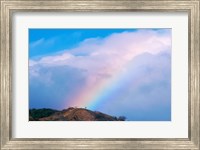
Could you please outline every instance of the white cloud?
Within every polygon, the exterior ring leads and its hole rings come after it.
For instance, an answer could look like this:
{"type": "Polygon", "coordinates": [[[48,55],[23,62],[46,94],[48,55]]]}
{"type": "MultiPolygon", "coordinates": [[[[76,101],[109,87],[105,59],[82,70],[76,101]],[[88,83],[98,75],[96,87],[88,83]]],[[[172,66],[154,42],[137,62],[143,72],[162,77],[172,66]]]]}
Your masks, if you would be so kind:
{"type": "Polygon", "coordinates": [[[122,83],[116,84],[121,88],[117,88],[113,91],[115,94],[108,94],[103,103],[101,103],[93,108],[94,109],[99,110],[106,113],[111,114],[118,116],[122,115],[126,116],[130,120],[144,120],[142,119],[149,120],[170,120],[171,110],[171,57],[169,52],[165,51],[156,55],[148,54],[144,54],[140,55],[131,61],[130,61],[129,65],[125,68],[126,72],[125,71],[122,77],[122,83]]]}
{"type": "Polygon", "coordinates": [[[38,40],[31,43],[30,42],[30,47],[31,49],[36,47],[42,44],[45,40],[46,39],[42,38],[38,40]]]}
{"type": "Polygon", "coordinates": [[[39,48],[37,47],[43,46],[43,47],[52,45],[53,44],[54,44],[57,39],[57,37],[54,37],[49,39],[41,38],[38,40],[34,41],[30,43],[30,50],[33,51],[31,50],[36,50],[39,48]]]}
{"type": "Polygon", "coordinates": [[[87,39],[82,42],[79,47],[69,50],[64,51],[63,54],[42,57],[37,63],[40,64],[46,64],[55,66],[58,65],[66,65],[71,66],[76,68],[85,69],[89,71],[91,70],[94,72],[100,72],[105,73],[106,69],[108,72],[108,74],[114,70],[121,67],[130,60],[136,56],[145,52],[148,52],[152,54],[155,54],[161,51],[171,48],[171,35],[170,30],[165,32],[160,33],[160,32],[152,30],[139,30],[136,32],[129,32],[117,33],[113,34],[108,37],[102,39],[98,38],[87,39]]]}

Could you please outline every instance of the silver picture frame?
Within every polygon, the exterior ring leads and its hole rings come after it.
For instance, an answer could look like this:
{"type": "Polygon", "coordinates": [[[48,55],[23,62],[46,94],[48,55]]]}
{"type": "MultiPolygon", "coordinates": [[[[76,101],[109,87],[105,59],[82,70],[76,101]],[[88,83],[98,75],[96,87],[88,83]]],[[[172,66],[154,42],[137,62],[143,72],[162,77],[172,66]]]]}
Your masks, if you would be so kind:
{"type": "Polygon", "coordinates": [[[200,105],[199,100],[200,86],[200,62],[199,39],[199,23],[200,19],[199,15],[200,7],[200,0],[140,0],[142,1],[134,0],[73,0],[0,0],[1,4],[0,12],[1,14],[1,34],[0,38],[1,42],[0,57],[0,113],[0,149],[4,150],[19,149],[124,149],[192,149],[200,149],[200,126],[199,119],[200,121],[199,109],[200,105]],[[188,96],[189,94],[188,103],[189,117],[188,132],[189,138],[144,138],[140,139],[134,138],[113,138],[109,139],[103,138],[69,138],[65,139],[57,138],[14,138],[12,136],[12,89],[13,85],[12,78],[12,70],[14,69],[12,65],[12,41],[14,40],[12,37],[12,17],[15,12],[54,12],[60,12],[126,12],[186,12],[189,14],[188,31],[188,41],[189,45],[188,50],[188,61],[189,66],[188,71],[188,96]]]}

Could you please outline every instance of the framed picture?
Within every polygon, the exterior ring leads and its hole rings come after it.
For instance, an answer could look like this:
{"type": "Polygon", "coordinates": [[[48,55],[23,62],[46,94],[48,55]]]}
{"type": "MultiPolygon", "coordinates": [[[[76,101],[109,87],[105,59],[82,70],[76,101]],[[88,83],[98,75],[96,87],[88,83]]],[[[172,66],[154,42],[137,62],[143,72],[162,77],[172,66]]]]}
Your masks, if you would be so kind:
{"type": "Polygon", "coordinates": [[[1,81],[1,108],[0,112],[1,116],[1,149],[200,149],[199,142],[199,65],[200,58],[199,51],[199,0],[189,1],[169,1],[165,0],[157,1],[137,1],[133,0],[111,1],[101,1],[97,0],[91,1],[70,1],[66,0],[62,1],[1,0],[1,47],[0,56],[1,67],[0,71],[1,81]]]}

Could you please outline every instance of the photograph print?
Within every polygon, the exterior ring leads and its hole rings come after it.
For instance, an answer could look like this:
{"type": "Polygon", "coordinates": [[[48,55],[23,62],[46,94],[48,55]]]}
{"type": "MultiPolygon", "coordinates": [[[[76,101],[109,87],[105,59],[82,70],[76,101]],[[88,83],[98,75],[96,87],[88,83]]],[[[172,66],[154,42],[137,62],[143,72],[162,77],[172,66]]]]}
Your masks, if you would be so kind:
{"type": "Polygon", "coordinates": [[[172,30],[167,28],[143,28],[97,29],[53,29],[31,28],[29,31],[29,67],[29,121],[171,121],[171,72],[172,30]]]}

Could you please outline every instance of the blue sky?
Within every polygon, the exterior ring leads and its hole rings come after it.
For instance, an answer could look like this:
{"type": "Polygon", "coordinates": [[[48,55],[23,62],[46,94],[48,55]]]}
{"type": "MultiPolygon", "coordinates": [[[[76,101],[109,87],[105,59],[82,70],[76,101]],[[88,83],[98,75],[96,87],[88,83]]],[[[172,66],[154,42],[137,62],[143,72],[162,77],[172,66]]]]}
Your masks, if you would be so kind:
{"type": "Polygon", "coordinates": [[[68,50],[77,46],[82,41],[89,38],[103,38],[112,34],[113,33],[118,33],[126,31],[127,32],[132,32],[136,29],[29,29],[29,57],[32,58],[36,58],[34,57],[50,54],[64,50],[68,50]]]}
{"type": "Polygon", "coordinates": [[[96,111],[100,111],[115,116],[126,116],[128,120],[137,121],[158,121],[160,120],[167,121],[171,120],[171,29],[29,29],[29,104],[30,108],[40,108],[65,109],[69,107],[84,107],[96,111]]]}

